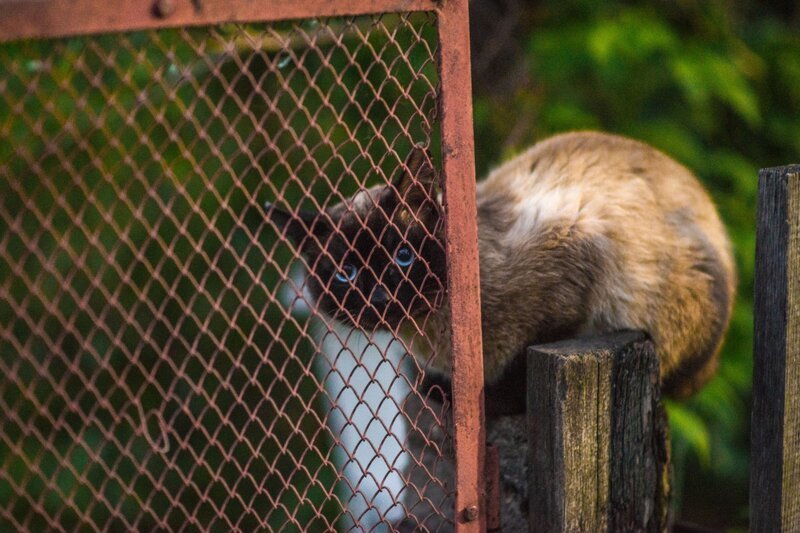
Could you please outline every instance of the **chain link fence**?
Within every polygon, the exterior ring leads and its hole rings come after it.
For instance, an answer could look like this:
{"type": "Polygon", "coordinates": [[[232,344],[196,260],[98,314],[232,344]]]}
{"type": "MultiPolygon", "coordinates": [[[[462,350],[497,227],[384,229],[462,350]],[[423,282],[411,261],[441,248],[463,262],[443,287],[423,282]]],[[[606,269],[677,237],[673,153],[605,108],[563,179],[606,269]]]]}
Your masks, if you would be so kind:
{"type": "Polygon", "coordinates": [[[2,530],[245,530],[452,529],[454,492],[447,395],[422,385],[428,368],[451,355],[443,352],[450,324],[434,319],[446,298],[444,251],[439,181],[420,177],[421,168],[440,167],[438,38],[436,13],[419,12],[139,31],[0,44],[0,348],[0,523],[2,530]]]}

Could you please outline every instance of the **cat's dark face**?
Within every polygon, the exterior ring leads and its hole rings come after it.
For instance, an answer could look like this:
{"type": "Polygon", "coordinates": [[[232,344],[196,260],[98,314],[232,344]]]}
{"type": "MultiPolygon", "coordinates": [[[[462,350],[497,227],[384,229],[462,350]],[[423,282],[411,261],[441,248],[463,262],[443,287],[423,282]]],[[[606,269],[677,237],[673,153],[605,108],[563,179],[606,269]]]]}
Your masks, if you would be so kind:
{"type": "Polygon", "coordinates": [[[443,221],[441,207],[436,197],[435,174],[426,153],[415,149],[390,185],[362,191],[352,198],[320,213],[300,212],[293,214],[271,205],[266,206],[268,217],[280,232],[288,236],[303,255],[308,268],[308,286],[319,310],[339,320],[369,330],[382,327],[397,328],[405,319],[421,317],[440,304],[445,284],[445,253],[441,238],[443,221]]]}

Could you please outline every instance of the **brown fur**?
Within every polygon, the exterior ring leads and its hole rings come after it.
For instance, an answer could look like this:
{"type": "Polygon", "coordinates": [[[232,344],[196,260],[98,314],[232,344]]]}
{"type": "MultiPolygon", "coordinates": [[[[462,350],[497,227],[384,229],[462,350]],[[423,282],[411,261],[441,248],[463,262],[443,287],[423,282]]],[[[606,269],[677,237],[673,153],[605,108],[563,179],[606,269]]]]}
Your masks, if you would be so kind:
{"type": "MultiPolygon", "coordinates": [[[[526,346],[572,336],[622,329],[643,329],[653,338],[660,359],[662,379],[667,392],[682,398],[692,393],[710,379],[716,369],[720,345],[731,314],[736,278],[729,240],[709,196],[689,171],[659,151],[642,143],[609,134],[586,132],[559,135],[542,142],[498,168],[477,186],[483,346],[487,382],[495,383],[526,346]]],[[[417,345],[421,348],[434,340],[437,367],[446,373],[449,369],[449,339],[446,330],[449,319],[447,309],[442,309],[428,322],[427,339],[417,345]]]]}

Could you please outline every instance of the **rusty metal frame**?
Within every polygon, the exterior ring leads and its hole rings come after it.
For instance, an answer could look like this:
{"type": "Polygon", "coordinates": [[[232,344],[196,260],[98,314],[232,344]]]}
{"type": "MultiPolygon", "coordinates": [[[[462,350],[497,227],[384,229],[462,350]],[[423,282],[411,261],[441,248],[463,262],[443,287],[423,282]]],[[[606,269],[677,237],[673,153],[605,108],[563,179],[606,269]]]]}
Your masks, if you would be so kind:
{"type": "Polygon", "coordinates": [[[210,25],[231,22],[268,22],[282,20],[321,17],[348,16],[379,13],[426,11],[447,12],[462,1],[411,0],[269,0],[263,3],[246,0],[152,0],[112,2],[103,0],[7,0],[2,3],[3,15],[0,19],[0,42],[22,38],[43,38],[184,26],[210,25]]]}
{"type": "Polygon", "coordinates": [[[440,59],[439,63],[442,158],[444,174],[444,197],[446,212],[447,283],[452,325],[452,378],[456,479],[455,515],[456,531],[473,532],[486,530],[484,465],[485,443],[483,400],[483,368],[480,311],[474,156],[467,0],[271,0],[265,3],[246,0],[170,0],[110,2],[106,0],[13,0],[3,3],[0,21],[0,42],[29,38],[43,38],[184,26],[208,25],[229,22],[261,22],[316,17],[345,16],[378,13],[424,11],[435,12],[438,21],[440,59]]]}
{"type": "Polygon", "coordinates": [[[456,531],[482,531],[486,529],[484,494],[484,470],[485,436],[483,401],[483,372],[475,185],[474,153],[469,46],[468,0],[445,1],[439,10],[440,69],[442,124],[442,147],[444,178],[444,197],[446,209],[446,243],[448,258],[448,294],[451,310],[453,415],[456,470],[456,531]]]}

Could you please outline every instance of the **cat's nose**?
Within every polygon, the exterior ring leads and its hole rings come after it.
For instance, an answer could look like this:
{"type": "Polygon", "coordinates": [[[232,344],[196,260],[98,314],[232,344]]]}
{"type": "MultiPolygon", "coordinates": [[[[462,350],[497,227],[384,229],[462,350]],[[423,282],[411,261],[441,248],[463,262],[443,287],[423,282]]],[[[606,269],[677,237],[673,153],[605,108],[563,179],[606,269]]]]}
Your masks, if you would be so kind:
{"type": "Polygon", "coordinates": [[[387,292],[382,286],[376,285],[373,289],[370,298],[370,302],[373,304],[380,305],[384,304],[388,301],[389,297],[387,292]]]}

